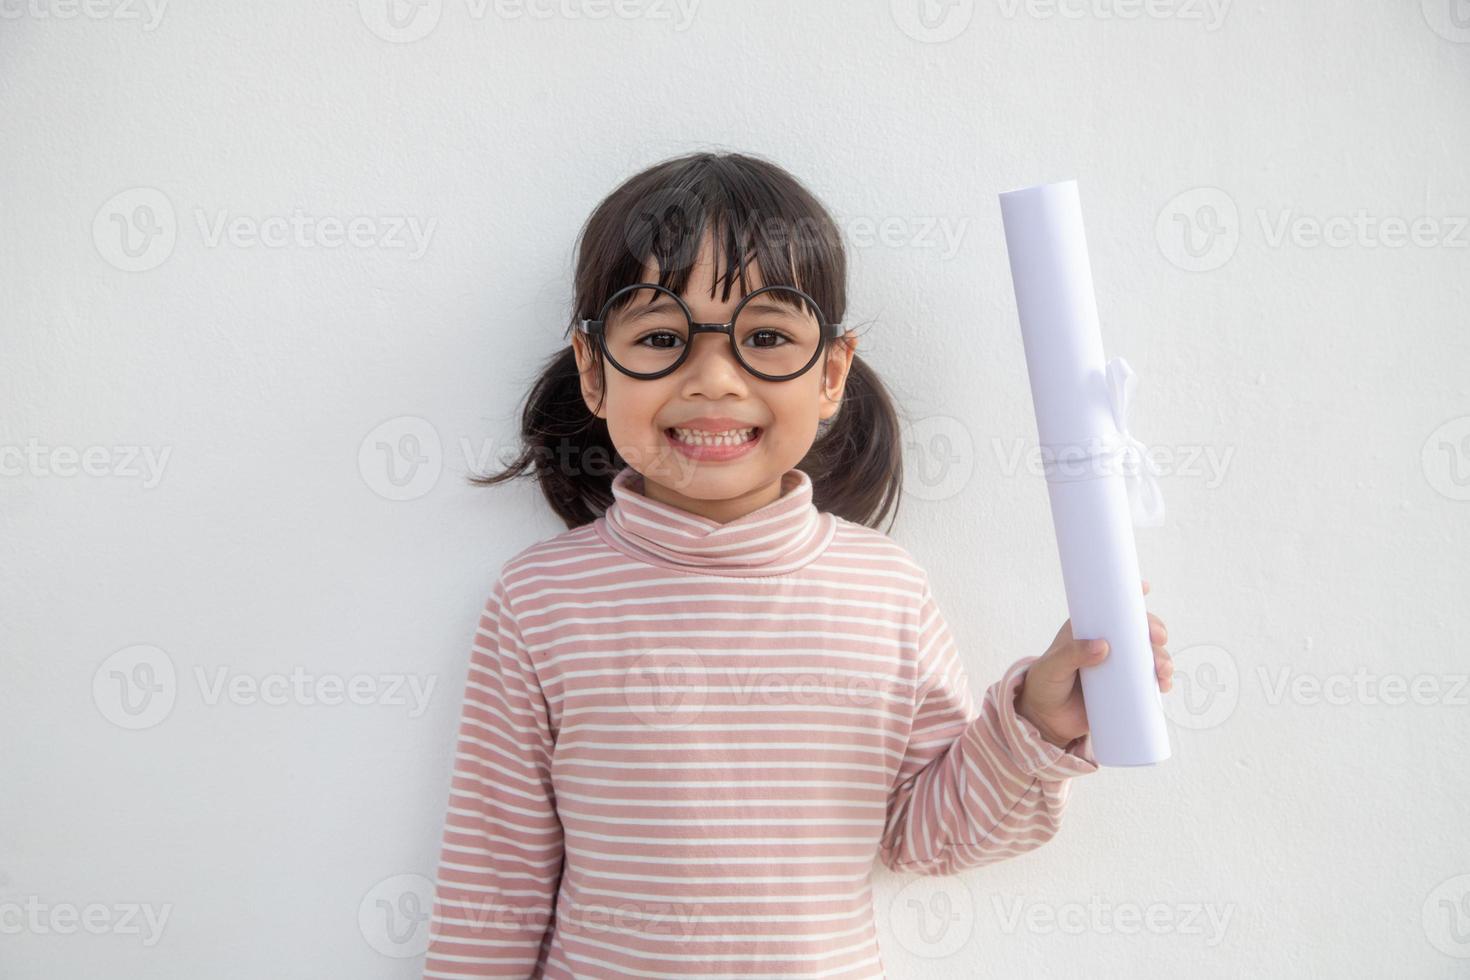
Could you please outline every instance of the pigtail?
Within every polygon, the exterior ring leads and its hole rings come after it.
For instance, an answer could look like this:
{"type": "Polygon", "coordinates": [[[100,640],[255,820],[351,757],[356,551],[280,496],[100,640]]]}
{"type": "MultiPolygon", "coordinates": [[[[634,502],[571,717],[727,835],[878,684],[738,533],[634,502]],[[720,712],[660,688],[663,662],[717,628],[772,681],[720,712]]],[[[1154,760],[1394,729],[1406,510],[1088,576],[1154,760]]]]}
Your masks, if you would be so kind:
{"type": "Polygon", "coordinates": [[[859,355],[853,355],[838,412],[821,427],[811,449],[798,466],[812,478],[815,504],[819,510],[833,512],[849,521],[875,528],[888,516],[891,531],[902,488],[902,430],[894,402],[878,375],[859,355]]]}
{"type": "Polygon", "coordinates": [[[589,412],[581,392],[575,355],[568,345],[546,362],[541,373],[525,399],[520,416],[521,453],[497,475],[469,477],[472,484],[489,487],[528,474],[533,475],[553,510],[569,529],[593,522],[612,502],[611,481],[624,464],[612,443],[605,421],[589,412]]]}

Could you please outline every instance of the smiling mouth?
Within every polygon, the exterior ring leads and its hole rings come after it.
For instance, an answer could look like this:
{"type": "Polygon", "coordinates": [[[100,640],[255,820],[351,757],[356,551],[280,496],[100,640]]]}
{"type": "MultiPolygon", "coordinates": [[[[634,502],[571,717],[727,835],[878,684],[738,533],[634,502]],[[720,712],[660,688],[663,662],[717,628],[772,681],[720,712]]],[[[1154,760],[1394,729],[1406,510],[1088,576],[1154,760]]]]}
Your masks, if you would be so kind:
{"type": "Polygon", "coordinates": [[[759,427],[752,427],[717,431],[671,427],[664,430],[671,439],[684,444],[698,446],[738,446],[752,441],[760,435],[763,430],[759,427]]]}

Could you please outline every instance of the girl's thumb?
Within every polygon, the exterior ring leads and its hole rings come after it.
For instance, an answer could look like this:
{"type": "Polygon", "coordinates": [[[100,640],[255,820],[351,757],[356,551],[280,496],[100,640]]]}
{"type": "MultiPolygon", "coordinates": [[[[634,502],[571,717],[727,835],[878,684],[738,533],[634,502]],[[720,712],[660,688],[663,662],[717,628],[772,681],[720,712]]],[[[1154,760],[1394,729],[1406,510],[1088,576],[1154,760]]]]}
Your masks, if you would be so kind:
{"type": "Polygon", "coordinates": [[[1089,665],[1097,663],[1104,659],[1109,649],[1109,645],[1105,639],[1075,640],[1074,653],[1078,665],[1089,665]]]}

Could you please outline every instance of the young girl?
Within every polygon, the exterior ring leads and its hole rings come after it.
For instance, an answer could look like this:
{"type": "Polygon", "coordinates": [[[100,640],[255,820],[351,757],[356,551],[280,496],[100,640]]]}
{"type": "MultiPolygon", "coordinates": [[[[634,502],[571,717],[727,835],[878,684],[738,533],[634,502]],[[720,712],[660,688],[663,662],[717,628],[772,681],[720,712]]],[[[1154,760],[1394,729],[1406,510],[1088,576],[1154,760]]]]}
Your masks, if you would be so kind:
{"type": "MultiPolygon", "coordinates": [[[[943,876],[1036,849],[1057,833],[1072,777],[1095,771],[1077,669],[1104,659],[1106,643],[1074,641],[1067,621],[1044,655],[1019,658],[975,706],[958,652],[922,566],[877,527],[901,493],[900,424],[886,391],[844,327],[846,261],[838,232],[825,208],[785,170],[747,155],[698,153],[660,163],[622,184],[596,209],[581,232],[570,339],[530,391],[522,418],[523,455],[489,485],[530,471],[569,530],[524,549],[505,563],[481,615],[470,659],[434,901],[425,977],[617,978],[766,977],[883,978],[869,883],[874,858],[893,870],[943,876]]],[[[1168,690],[1169,654],[1155,645],[1156,671],[1168,690]]],[[[1150,614],[1153,643],[1165,641],[1164,625],[1150,614]]]]}

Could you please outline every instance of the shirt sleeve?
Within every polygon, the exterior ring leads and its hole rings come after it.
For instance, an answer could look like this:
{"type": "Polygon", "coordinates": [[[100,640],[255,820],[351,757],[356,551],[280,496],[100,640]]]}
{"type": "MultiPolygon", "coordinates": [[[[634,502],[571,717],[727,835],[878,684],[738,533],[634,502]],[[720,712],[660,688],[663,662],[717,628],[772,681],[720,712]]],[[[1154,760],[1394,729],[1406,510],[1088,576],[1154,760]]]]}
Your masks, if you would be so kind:
{"type": "Polygon", "coordinates": [[[977,711],[950,630],[926,582],[920,607],[917,644],[919,669],[913,722],[907,747],[888,801],[887,817],[879,855],[883,864],[896,871],[943,875],[996,862],[1041,846],[1058,832],[1072,777],[1097,771],[1089,734],[1061,748],[1047,741],[1034,725],[1020,716],[1015,707],[1027,668],[1041,657],[1032,655],[1016,661],[986,692],[977,711]]]}
{"type": "Polygon", "coordinates": [[[547,704],[531,659],[512,615],[502,579],[498,581],[480,616],[471,653],[455,751],[424,973],[425,978],[504,977],[539,977],[549,945],[563,863],[563,830],[556,811],[550,771],[554,741],[547,704]]]}

